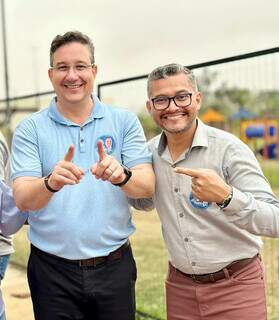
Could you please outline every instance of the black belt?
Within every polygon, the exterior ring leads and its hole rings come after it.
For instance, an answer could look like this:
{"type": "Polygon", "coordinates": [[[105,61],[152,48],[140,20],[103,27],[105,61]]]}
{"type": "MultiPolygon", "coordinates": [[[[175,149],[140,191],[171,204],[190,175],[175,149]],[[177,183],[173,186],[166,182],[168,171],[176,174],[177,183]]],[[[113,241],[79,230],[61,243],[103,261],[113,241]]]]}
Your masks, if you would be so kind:
{"type": "Polygon", "coordinates": [[[86,259],[75,260],[63,258],[43,251],[31,244],[31,251],[37,253],[37,254],[51,257],[57,260],[76,265],[84,267],[91,267],[91,266],[95,267],[99,265],[109,263],[107,262],[121,259],[125,251],[130,247],[130,243],[128,239],[121,247],[120,247],[114,251],[110,252],[109,255],[105,256],[94,257],[86,259]]]}
{"type": "Polygon", "coordinates": [[[236,272],[240,270],[251,263],[251,262],[255,260],[258,255],[254,256],[255,257],[244,259],[238,260],[233,262],[219,271],[207,274],[188,274],[183,272],[178,269],[175,268],[171,263],[169,264],[171,268],[175,269],[176,271],[177,272],[185,276],[190,278],[194,281],[198,283],[213,283],[226,278],[226,271],[229,276],[231,276],[236,272]]]}

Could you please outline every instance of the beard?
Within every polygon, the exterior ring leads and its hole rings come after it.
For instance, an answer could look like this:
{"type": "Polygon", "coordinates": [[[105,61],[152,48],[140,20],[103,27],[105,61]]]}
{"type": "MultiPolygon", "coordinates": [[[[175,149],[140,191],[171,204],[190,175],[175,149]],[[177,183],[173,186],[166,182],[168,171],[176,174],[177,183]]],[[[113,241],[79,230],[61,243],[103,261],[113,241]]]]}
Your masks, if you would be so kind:
{"type": "Polygon", "coordinates": [[[195,118],[193,119],[192,119],[183,124],[175,126],[176,125],[167,125],[169,124],[164,125],[163,123],[157,123],[163,131],[164,131],[171,134],[178,134],[185,133],[190,130],[194,126],[196,122],[196,118],[195,118]]]}

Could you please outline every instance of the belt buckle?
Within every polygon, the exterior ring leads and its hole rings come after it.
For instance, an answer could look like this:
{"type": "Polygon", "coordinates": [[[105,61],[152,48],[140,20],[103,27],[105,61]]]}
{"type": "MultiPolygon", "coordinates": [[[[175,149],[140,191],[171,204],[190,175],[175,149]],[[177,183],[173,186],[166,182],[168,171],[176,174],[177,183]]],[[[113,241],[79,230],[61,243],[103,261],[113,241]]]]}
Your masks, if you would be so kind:
{"type": "Polygon", "coordinates": [[[196,274],[190,274],[191,279],[195,282],[198,283],[203,283],[197,279],[195,275],[196,274]]]}
{"type": "Polygon", "coordinates": [[[80,268],[81,267],[87,266],[87,259],[80,259],[82,260],[78,260],[78,264],[80,268]]]}
{"type": "Polygon", "coordinates": [[[194,282],[203,284],[210,283],[215,283],[217,281],[214,277],[214,274],[211,273],[203,276],[208,276],[209,279],[208,280],[204,279],[206,280],[199,280],[198,277],[197,278],[195,274],[191,274],[191,278],[194,282]]]}
{"type": "Polygon", "coordinates": [[[96,267],[98,265],[97,260],[96,258],[90,258],[88,259],[83,259],[79,260],[79,266],[82,267],[86,267],[91,266],[96,267]]]}
{"type": "Polygon", "coordinates": [[[209,275],[209,277],[211,282],[214,283],[218,280],[215,280],[214,276],[211,272],[209,275]]]}

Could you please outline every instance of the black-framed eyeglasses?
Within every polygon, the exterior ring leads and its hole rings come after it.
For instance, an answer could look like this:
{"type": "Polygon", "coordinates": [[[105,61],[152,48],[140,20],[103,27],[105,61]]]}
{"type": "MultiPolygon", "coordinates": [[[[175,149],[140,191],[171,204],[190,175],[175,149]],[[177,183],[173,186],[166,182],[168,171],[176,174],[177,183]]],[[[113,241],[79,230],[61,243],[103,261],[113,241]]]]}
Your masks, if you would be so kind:
{"type": "Polygon", "coordinates": [[[172,97],[168,97],[164,96],[152,98],[151,100],[155,109],[159,111],[161,111],[167,109],[169,106],[171,101],[173,100],[173,101],[177,107],[185,108],[192,104],[192,93],[180,93],[182,94],[178,94],[172,97]]]}

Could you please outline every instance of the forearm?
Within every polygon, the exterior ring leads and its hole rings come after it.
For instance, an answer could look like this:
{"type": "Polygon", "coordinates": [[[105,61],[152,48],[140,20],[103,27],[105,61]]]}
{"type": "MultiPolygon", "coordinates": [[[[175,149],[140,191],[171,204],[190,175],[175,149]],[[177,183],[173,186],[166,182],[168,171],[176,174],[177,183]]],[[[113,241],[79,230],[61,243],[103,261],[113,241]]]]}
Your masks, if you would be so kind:
{"type": "Polygon", "coordinates": [[[2,213],[1,226],[1,230],[2,234],[6,236],[11,235],[17,232],[24,224],[28,217],[28,213],[24,212],[20,212],[18,208],[14,207],[9,210],[9,212],[3,213],[3,210],[2,213]]]}
{"type": "Polygon", "coordinates": [[[232,200],[228,207],[224,211],[225,214],[228,215],[229,221],[236,224],[237,226],[250,232],[257,235],[272,237],[279,237],[279,202],[274,195],[268,198],[264,197],[255,197],[250,193],[243,193],[238,190],[234,188],[234,195],[232,200]]]}
{"type": "Polygon", "coordinates": [[[44,182],[44,178],[25,177],[21,177],[16,179],[13,183],[13,193],[16,205],[21,211],[25,211],[29,210],[33,211],[38,210],[46,206],[49,201],[54,194],[46,189],[44,182]]]}
{"type": "Polygon", "coordinates": [[[134,208],[138,210],[149,211],[153,210],[155,208],[154,205],[153,198],[145,198],[135,199],[129,198],[128,201],[130,205],[134,208]]]}
{"type": "Polygon", "coordinates": [[[155,190],[155,177],[151,164],[142,164],[144,165],[139,165],[133,168],[131,168],[132,172],[132,176],[128,183],[123,186],[122,189],[126,194],[129,197],[134,199],[143,198],[149,198],[154,194],[155,190]]]}

